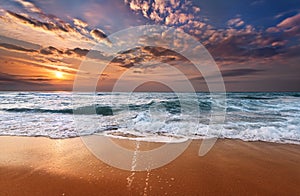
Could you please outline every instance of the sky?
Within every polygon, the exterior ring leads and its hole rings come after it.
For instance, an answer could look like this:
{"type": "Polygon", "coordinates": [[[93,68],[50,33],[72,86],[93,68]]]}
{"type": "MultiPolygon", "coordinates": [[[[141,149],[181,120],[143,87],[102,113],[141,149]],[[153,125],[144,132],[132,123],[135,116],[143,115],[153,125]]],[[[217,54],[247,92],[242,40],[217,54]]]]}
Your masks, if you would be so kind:
{"type": "MultiPolygon", "coordinates": [[[[167,48],[148,46],[141,46],[120,52],[116,57],[102,51],[97,46],[113,48],[124,44],[124,40],[115,40],[110,37],[117,33],[131,27],[143,25],[162,25],[174,28],[178,31],[190,35],[205,47],[211,55],[222,75],[227,91],[300,91],[300,0],[227,0],[196,0],[192,1],[166,0],[106,0],[75,0],[71,1],[63,0],[0,0],[0,90],[35,91],[47,90],[71,91],[76,77],[84,78],[82,85],[89,85],[88,79],[98,78],[97,91],[110,91],[116,83],[122,77],[122,85],[126,92],[126,86],[130,87],[148,77],[154,80],[138,87],[142,91],[159,91],[170,90],[167,86],[158,82],[165,81],[181,86],[182,72],[197,91],[207,91],[206,78],[191,67],[193,66],[184,56],[167,48]],[[89,57],[93,63],[107,63],[108,65],[104,71],[95,70],[87,72],[79,69],[82,62],[86,62],[89,57]]],[[[193,44],[183,43],[179,44],[179,40],[183,41],[184,35],[179,33],[180,37],[173,40],[173,44],[183,48],[193,47],[193,44]]],[[[128,42],[135,39],[134,34],[125,34],[124,39],[128,42]]],[[[159,39],[166,39],[161,33],[159,39]]],[[[186,88],[182,85],[182,91],[186,88]]]]}

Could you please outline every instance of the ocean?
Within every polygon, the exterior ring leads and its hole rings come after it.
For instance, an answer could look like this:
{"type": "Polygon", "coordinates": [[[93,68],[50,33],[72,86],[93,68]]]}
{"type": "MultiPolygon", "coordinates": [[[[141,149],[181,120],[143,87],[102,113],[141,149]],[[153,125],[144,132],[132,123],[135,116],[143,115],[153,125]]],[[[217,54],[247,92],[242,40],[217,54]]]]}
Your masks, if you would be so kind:
{"type": "Polygon", "coordinates": [[[0,135],[37,137],[42,136],[52,138],[68,138],[94,134],[108,135],[114,137],[122,137],[153,141],[165,141],[169,138],[176,139],[204,138],[211,137],[238,139],[246,141],[261,141],[300,144],[300,92],[288,92],[226,93],[226,105],[219,106],[218,101],[212,98],[209,93],[183,93],[179,96],[174,93],[155,93],[145,92],[123,93],[78,93],[74,95],[72,92],[0,92],[0,135]],[[224,123],[211,123],[213,107],[225,109],[224,123]]]}

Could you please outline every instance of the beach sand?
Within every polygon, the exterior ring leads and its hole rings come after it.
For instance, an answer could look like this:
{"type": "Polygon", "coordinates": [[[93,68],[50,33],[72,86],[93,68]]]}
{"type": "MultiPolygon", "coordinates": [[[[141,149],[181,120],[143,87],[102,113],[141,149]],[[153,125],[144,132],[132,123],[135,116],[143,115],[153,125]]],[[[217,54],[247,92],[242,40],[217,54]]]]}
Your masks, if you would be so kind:
{"type": "MultiPolygon", "coordinates": [[[[130,172],[111,167],[99,160],[85,147],[80,138],[62,139],[56,139],[25,137],[18,137],[0,136],[0,195],[131,195],[300,195],[300,145],[282,144],[259,142],[245,142],[238,140],[219,139],[209,153],[203,157],[197,156],[201,140],[194,140],[185,152],[166,166],[146,172],[130,172]]],[[[119,144],[128,148],[134,148],[135,141],[113,139],[119,144]]],[[[149,148],[154,148],[162,144],[145,142],[142,146],[149,148]]]]}

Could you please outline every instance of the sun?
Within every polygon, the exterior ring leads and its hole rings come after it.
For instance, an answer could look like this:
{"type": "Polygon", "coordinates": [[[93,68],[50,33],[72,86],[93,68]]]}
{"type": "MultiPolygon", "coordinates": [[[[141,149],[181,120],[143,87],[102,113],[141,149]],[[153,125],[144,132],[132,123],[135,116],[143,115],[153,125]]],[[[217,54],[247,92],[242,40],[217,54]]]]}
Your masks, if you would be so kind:
{"type": "Polygon", "coordinates": [[[65,78],[64,77],[63,73],[59,71],[56,71],[55,74],[56,78],[61,79],[65,78]]]}

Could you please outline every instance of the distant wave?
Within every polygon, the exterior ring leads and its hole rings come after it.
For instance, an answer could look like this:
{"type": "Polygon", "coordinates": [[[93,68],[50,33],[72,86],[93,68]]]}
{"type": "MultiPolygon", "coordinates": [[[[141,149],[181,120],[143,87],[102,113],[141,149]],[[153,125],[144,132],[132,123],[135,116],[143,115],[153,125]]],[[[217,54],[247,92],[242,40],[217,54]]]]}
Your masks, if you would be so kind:
{"type": "Polygon", "coordinates": [[[251,93],[229,93],[226,95],[230,98],[241,99],[248,99],[259,100],[276,99],[279,97],[284,97],[288,96],[295,97],[300,97],[300,92],[255,92],[251,93]]]}
{"type": "Polygon", "coordinates": [[[21,108],[16,108],[2,109],[3,111],[12,112],[17,112],[36,113],[51,113],[70,114],[82,114],[87,115],[96,114],[105,116],[112,115],[113,115],[113,112],[111,107],[107,106],[87,106],[85,107],[80,107],[73,110],[74,109],[39,109],[21,108]]]}
{"type": "MultiPolygon", "coordinates": [[[[114,112],[127,111],[127,110],[134,111],[143,111],[147,110],[152,106],[158,106],[164,109],[171,114],[181,114],[181,104],[179,100],[173,100],[167,101],[165,100],[156,102],[152,100],[150,102],[143,104],[128,104],[119,105],[115,107],[104,105],[94,105],[78,107],[74,109],[70,108],[60,109],[52,109],[30,108],[4,108],[0,109],[0,110],[10,112],[15,112],[38,113],[49,113],[72,114],[82,114],[89,115],[96,114],[105,116],[109,115],[113,115],[114,112]]],[[[212,104],[208,99],[203,101],[199,101],[198,105],[200,111],[210,111],[212,108],[212,104]]],[[[185,106],[192,107],[194,106],[192,102],[184,102],[185,106]]]]}
{"type": "Polygon", "coordinates": [[[240,97],[237,98],[241,99],[245,99],[256,100],[263,100],[276,99],[276,97],[265,97],[251,96],[244,96],[240,97]]]}
{"type": "Polygon", "coordinates": [[[22,108],[11,108],[7,109],[2,109],[3,111],[12,112],[19,112],[36,113],[54,113],[69,114],[73,114],[73,110],[71,109],[61,109],[57,110],[45,109],[38,109],[22,108]]]}

